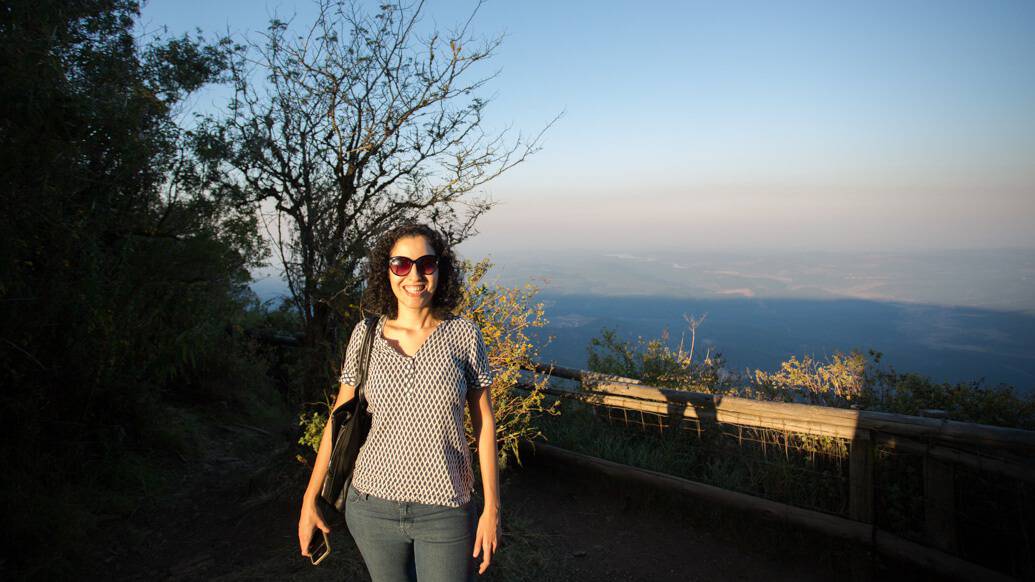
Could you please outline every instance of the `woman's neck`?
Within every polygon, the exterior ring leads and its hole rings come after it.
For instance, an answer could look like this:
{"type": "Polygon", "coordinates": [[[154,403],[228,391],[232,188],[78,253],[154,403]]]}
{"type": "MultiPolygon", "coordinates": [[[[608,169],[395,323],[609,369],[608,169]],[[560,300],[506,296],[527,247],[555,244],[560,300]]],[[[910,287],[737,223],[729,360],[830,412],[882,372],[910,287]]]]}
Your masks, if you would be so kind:
{"type": "Polygon", "coordinates": [[[410,329],[420,329],[424,328],[435,327],[439,321],[434,315],[430,307],[426,307],[414,309],[402,306],[398,306],[397,311],[397,316],[393,322],[394,326],[410,329]]]}

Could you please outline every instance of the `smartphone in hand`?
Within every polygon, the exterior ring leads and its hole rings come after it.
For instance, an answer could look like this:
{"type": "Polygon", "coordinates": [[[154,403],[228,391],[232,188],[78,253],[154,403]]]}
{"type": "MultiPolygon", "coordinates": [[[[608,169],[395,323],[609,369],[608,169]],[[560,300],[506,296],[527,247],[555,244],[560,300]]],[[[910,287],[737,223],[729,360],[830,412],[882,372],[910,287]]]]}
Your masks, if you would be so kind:
{"type": "Polygon", "coordinates": [[[330,553],[330,547],[327,533],[321,530],[318,532],[322,535],[314,535],[310,542],[308,550],[310,555],[310,559],[313,565],[317,565],[327,557],[330,553]]]}

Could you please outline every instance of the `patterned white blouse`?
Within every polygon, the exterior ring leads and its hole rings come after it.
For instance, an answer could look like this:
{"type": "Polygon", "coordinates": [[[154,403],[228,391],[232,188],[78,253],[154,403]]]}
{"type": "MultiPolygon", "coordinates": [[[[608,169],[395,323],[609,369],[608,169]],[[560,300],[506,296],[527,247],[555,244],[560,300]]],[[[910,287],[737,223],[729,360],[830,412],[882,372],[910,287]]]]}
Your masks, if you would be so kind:
{"type": "MultiPolygon", "coordinates": [[[[374,331],[375,337],[371,352],[365,392],[372,418],[371,429],[358,454],[351,484],[359,491],[386,499],[458,507],[469,501],[473,486],[470,452],[464,433],[464,411],[467,391],[488,388],[493,380],[481,329],[469,319],[455,316],[444,320],[433,330],[413,356],[405,356],[391,346],[381,333],[386,318],[381,315],[374,331]]],[[[366,327],[364,319],[355,326],[350,338],[340,376],[341,383],[355,385],[357,361],[366,327]]]]}

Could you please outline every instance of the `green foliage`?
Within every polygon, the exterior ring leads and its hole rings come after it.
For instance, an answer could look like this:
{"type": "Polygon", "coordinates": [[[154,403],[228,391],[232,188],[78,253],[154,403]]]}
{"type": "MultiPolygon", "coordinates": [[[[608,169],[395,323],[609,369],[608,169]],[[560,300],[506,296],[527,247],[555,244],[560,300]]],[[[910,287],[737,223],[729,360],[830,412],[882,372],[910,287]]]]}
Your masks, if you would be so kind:
{"type": "Polygon", "coordinates": [[[783,363],[779,371],[770,374],[756,369],[754,381],[741,394],[772,400],[799,401],[828,406],[845,407],[853,404],[865,409],[912,415],[918,415],[925,409],[943,410],[953,420],[1035,430],[1035,395],[1021,396],[1010,386],[983,387],[981,382],[939,383],[917,373],[901,373],[880,366],[881,353],[871,351],[869,362],[861,352],[835,353],[825,363],[806,355],[800,362],[795,356],[783,363]]]}
{"type": "MultiPolygon", "coordinates": [[[[480,328],[487,347],[488,357],[494,376],[491,392],[496,430],[498,455],[501,468],[505,468],[510,457],[520,462],[519,447],[521,442],[532,440],[541,434],[533,421],[535,416],[541,414],[551,415],[559,413],[554,406],[544,406],[544,390],[550,378],[533,371],[533,364],[538,358],[537,350],[526,333],[530,328],[543,327],[547,323],[542,303],[531,303],[538,290],[533,284],[527,284],[522,288],[509,288],[497,285],[489,286],[482,281],[492,264],[487,258],[475,263],[465,260],[461,266],[465,281],[463,299],[457,309],[457,314],[473,320],[480,328]],[[526,383],[527,393],[514,390],[522,380],[522,372],[531,375],[526,383]]],[[[473,433],[468,419],[468,438],[474,443],[473,433]]]]}
{"type": "Polygon", "coordinates": [[[96,2],[71,3],[14,2],[5,10],[2,28],[5,63],[2,116],[5,204],[0,226],[5,235],[0,252],[5,275],[0,295],[0,309],[6,341],[0,355],[0,368],[15,388],[5,393],[21,418],[35,423],[36,411],[47,409],[48,418],[74,418],[85,425],[132,417],[160,393],[196,390],[195,380],[215,364],[202,360],[226,341],[226,327],[250,303],[247,266],[258,258],[255,233],[246,243],[239,233],[254,228],[254,217],[213,203],[203,191],[185,191],[179,177],[185,163],[179,155],[182,135],[169,113],[186,92],[219,75],[223,49],[187,38],[161,41],[138,50],[131,28],[138,7],[135,2],[96,2]]]}
{"type": "Polygon", "coordinates": [[[727,376],[724,372],[725,360],[721,354],[708,353],[702,361],[695,361],[692,352],[683,351],[682,343],[676,350],[670,349],[668,331],[664,329],[660,338],[650,339],[638,337],[635,344],[619,338],[615,329],[604,328],[600,337],[591,339],[588,348],[588,366],[590,370],[606,374],[638,379],[648,384],[661,387],[696,390],[706,392],[721,392],[727,388],[727,376]]]}
{"type": "Polygon", "coordinates": [[[635,344],[619,338],[615,330],[605,328],[599,337],[591,339],[589,347],[589,368],[593,371],[640,380],[650,385],[774,401],[795,402],[837,407],[855,406],[866,409],[914,415],[925,409],[942,409],[954,420],[1028,429],[1035,429],[1035,395],[1019,395],[1014,388],[1006,385],[986,387],[979,382],[939,383],[916,373],[900,373],[880,365],[882,353],[871,351],[868,358],[860,352],[836,352],[824,361],[810,355],[792,356],[773,372],[757,370],[748,378],[727,370],[722,355],[706,356],[700,364],[680,347],[674,350],[669,347],[667,330],[657,339],[638,338],[635,344]]]}
{"type": "Polygon", "coordinates": [[[247,270],[265,255],[252,208],[227,204],[212,197],[184,149],[185,132],[174,122],[178,107],[191,91],[222,76],[231,46],[198,38],[157,39],[141,46],[132,29],[140,6],[132,0],[88,0],[73,2],[13,0],[0,9],[0,182],[4,206],[0,216],[0,382],[0,424],[5,432],[0,461],[7,472],[0,494],[9,503],[27,503],[20,511],[3,511],[4,546],[21,548],[5,567],[46,579],[75,576],[76,544],[87,536],[96,513],[129,512],[162,484],[151,467],[161,456],[194,454],[197,444],[189,434],[193,420],[176,412],[199,402],[220,402],[258,413],[272,404],[248,396],[269,384],[253,343],[233,333],[254,303],[247,270]]]}
{"type": "Polygon", "coordinates": [[[937,383],[926,377],[913,373],[899,373],[893,370],[876,369],[872,374],[872,380],[866,395],[868,408],[915,415],[924,409],[942,409],[954,420],[1035,430],[1035,395],[1019,395],[1012,386],[1004,385],[985,387],[980,381],[953,383],[937,383]]]}
{"type": "Polygon", "coordinates": [[[328,416],[314,411],[308,413],[304,412],[300,413],[298,425],[303,427],[303,433],[297,442],[301,445],[309,447],[315,452],[318,452],[328,416]]]}
{"type": "Polygon", "coordinates": [[[812,404],[843,407],[860,399],[868,388],[865,381],[866,363],[865,358],[858,352],[844,354],[839,352],[834,354],[828,362],[819,362],[809,355],[804,356],[800,361],[794,356],[782,363],[779,371],[770,373],[756,369],[751,391],[756,395],[762,395],[766,400],[802,401],[812,404]]]}

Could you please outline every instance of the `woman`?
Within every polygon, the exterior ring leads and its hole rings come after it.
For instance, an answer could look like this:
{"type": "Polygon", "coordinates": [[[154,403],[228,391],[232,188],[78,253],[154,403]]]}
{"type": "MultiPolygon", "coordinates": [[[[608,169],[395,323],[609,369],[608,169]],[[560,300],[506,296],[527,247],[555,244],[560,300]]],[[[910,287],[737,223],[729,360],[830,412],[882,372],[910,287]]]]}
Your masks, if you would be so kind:
{"type": "MultiPolygon", "coordinates": [[[[475,558],[481,557],[478,573],[485,573],[501,539],[497,454],[490,386],[492,380],[481,330],[471,320],[450,315],[459,302],[461,281],[453,253],[440,233],[422,224],[406,224],[387,232],[370,252],[364,301],[372,311],[381,315],[375,328],[365,391],[372,418],[371,430],[358,455],[346,502],[346,522],[374,581],[388,580],[453,581],[474,579],[475,558]],[[466,400],[476,437],[485,503],[477,525],[471,495],[473,484],[469,448],[465,437],[463,404],[466,400]]],[[[325,430],[302,506],[298,532],[303,556],[316,529],[330,531],[315,505],[331,455],[330,431],[325,430]]],[[[352,331],[341,374],[335,408],[354,397],[357,359],[366,330],[362,320],[352,331]]]]}

